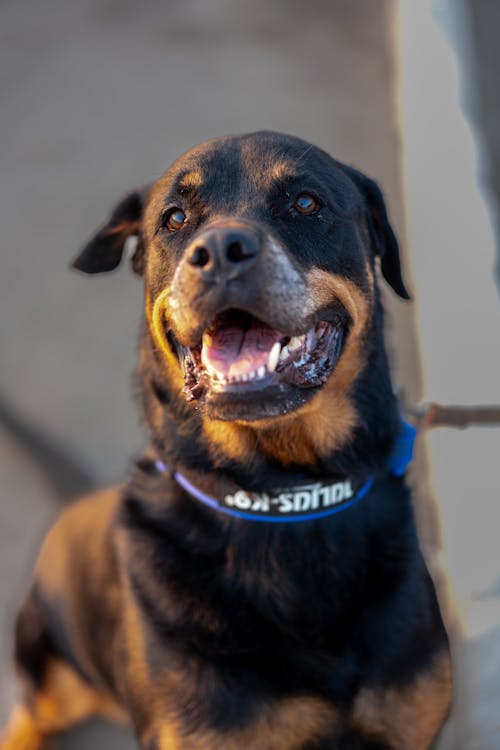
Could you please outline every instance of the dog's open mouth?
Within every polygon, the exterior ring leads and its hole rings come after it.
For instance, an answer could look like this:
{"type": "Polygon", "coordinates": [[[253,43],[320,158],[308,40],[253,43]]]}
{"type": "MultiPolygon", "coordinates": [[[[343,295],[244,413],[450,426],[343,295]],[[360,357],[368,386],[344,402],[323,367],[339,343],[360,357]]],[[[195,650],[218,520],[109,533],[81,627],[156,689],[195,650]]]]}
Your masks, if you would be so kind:
{"type": "Polygon", "coordinates": [[[272,385],[292,385],[304,388],[312,388],[323,385],[340,358],[346,322],[340,316],[336,316],[330,321],[323,320],[318,322],[305,333],[298,336],[288,336],[274,329],[249,313],[237,310],[229,310],[219,314],[205,330],[199,345],[191,348],[180,347],[185,381],[184,392],[189,400],[199,398],[207,392],[222,393],[260,390],[272,385]]]}

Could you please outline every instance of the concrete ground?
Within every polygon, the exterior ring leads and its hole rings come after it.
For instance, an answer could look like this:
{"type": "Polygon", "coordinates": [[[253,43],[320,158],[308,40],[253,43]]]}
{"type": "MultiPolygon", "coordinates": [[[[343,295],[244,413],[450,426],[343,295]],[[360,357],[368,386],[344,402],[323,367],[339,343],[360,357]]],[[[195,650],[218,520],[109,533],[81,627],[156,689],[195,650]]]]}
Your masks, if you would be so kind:
{"type": "MultiPolygon", "coordinates": [[[[141,284],[124,269],[107,277],[88,279],[68,271],[68,261],[122,193],[155,177],[183,150],[210,136],[265,127],[297,133],[377,177],[385,191],[396,224],[404,236],[398,116],[393,96],[395,73],[390,53],[395,0],[334,0],[258,2],[251,0],[186,0],[180,5],[155,0],[82,0],[78,2],[22,0],[1,8],[1,118],[2,138],[0,204],[2,214],[0,296],[0,394],[16,412],[48,434],[100,482],[111,482],[122,476],[131,455],[144,443],[130,395],[142,296],[141,284]]],[[[14,683],[8,675],[11,623],[42,534],[59,508],[43,471],[6,431],[0,431],[0,722],[14,699],[14,683]]],[[[484,560],[479,573],[462,586],[465,599],[474,590],[494,589],[480,601],[496,607],[498,591],[494,585],[500,566],[488,557],[496,547],[486,524],[471,526],[473,537],[464,534],[464,524],[473,522],[461,512],[462,525],[453,526],[456,483],[442,481],[445,531],[456,551],[470,540],[470,555],[484,560]]],[[[473,692],[498,693],[497,671],[482,666],[498,662],[500,652],[491,648],[491,637],[500,618],[495,612],[481,618],[467,656],[470,666],[461,659],[461,679],[473,692]]],[[[397,381],[407,384],[411,395],[419,395],[413,351],[413,312],[394,306],[389,328],[398,344],[397,381]]],[[[134,747],[132,740],[122,733],[94,724],[57,743],[59,749],[134,747]]],[[[462,483],[493,485],[494,450],[484,437],[468,435],[466,453],[475,457],[462,483]]],[[[437,438],[438,477],[455,477],[465,463],[463,444],[437,438]]],[[[442,316],[437,290],[425,298],[425,336],[442,316]]],[[[420,290],[428,280],[424,272],[419,278],[420,290]]],[[[431,268],[425,245],[420,250],[431,268]]],[[[495,746],[467,744],[480,750],[495,746]]],[[[451,398],[446,391],[436,397],[451,398]]]]}

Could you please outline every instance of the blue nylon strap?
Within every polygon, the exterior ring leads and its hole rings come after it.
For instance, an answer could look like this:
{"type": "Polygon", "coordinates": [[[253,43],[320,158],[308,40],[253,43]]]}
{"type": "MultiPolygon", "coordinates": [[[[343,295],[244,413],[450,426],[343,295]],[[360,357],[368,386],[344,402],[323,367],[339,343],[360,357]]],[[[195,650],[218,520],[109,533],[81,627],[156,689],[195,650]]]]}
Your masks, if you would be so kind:
{"type": "Polygon", "coordinates": [[[193,485],[180,472],[174,472],[174,479],[190,494],[198,500],[208,506],[228,515],[254,521],[270,523],[288,523],[309,520],[313,520],[329,516],[339,512],[353,505],[366,495],[373,484],[373,478],[370,478],[357,492],[353,498],[339,505],[312,513],[302,514],[298,513],[288,516],[256,515],[222,505],[214,498],[207,495],[193,485]]]}
{"type": "MultiPolygon", "coordinates": [[[[353,497],[336,505],[316,512],[302,514],[298,512],[287,516],[265,515],[257,515],[223,505],[215,498],[205,493],[194,485],[180,472],[176,471],[172,474],[176,482],[190,495],[208,507],[228,515],[249,520],[270,523],[290,523],[309,520],[315,520],[336,514],[351,507],[359,501],[369,492],[375,481],[374,477],[369,478],[356,492],[353,497]]],[[[417,433],[415,428],[402,419],[401,424],[401,430],[387,463],[387,470],[392,474],[398,477],[403,476],[413,457],[414,445],[417,433]]],[[[154,464],[158,470],[163,473],[168,472],[168,466],[163,462],[157,459],[154,464]]]]}
{"type": "Polygon", "coordinates": [[[404,420],[401,420],[401,430],[394,447],[388,459],[387,468],[392,474],[399,477],[404,475],[413,457],[415,441],[417,434],[417,430],[410,424],[404,420]]]}

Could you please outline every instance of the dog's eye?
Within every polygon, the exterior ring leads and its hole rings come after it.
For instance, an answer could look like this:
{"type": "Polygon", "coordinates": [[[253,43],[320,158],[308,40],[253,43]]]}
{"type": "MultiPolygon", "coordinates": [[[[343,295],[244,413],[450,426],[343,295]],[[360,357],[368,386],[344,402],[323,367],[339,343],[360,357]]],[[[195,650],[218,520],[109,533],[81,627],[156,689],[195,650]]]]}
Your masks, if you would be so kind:
{"type": "Polygon", "coordinates": [[[302,214],[311,214],[315,212],[320,208],[320,204],[318,202],[315,197],[308,193],[300,193],[296,198],[293,206],[296,211],[302,214]]]}
{"type": "Polygon", "coordinates": [[[162,226],[170,231],[175,231],[179,229],[183,226],[186,221],[186,216],[185,212],[181,209],[175,207],[170,209],[163,215],[162,220],[162,226]]]}

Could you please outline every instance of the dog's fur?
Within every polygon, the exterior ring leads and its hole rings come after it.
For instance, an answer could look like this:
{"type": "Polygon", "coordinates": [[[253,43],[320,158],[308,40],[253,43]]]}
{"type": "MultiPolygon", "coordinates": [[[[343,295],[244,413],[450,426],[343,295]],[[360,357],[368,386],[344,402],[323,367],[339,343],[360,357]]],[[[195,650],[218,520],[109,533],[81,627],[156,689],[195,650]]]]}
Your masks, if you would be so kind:
{"type": "Polygon", "coordinates": [[[398,248],[379,189],[372,180],[295,137],[265,132],[210,141],[186,153],[153,185],[126,196],[74,263],[87,273],[108,271],[119,265],[127,237],[137,236],[132,268],[145,279],[145,318],[137,380],[152,443],[125,486],[71,504],[48,535],[36,567],[34,582],[17,622],[16,659],[25,697],[4,734],[1,750],[35,750],[49,736],[94,713],[129,716],[142,750],[356,750],[424,750],[432,745],[446,717],[452,696],[448,643],[431,580],[418,547],[409,488],[385,469],[400,426],[386,359],[376,265],[398,295],[408,297],[401,276],[398,248]],[[255,318],[288,337],[300,336],[321,321],[342,325],[344,339],[338,360],[317,370],[222,387],[180,361],[198,346],[208,326],[255,325],[255,318]],[[221,478],[253,492],[328,476],[377,476],[373,487],[359,503],[331,517],[294,523],[262,523],[228,516],[206,507],[184,491],[169,472],[158,470],[157,458],[207,491],[221,478]]]}

